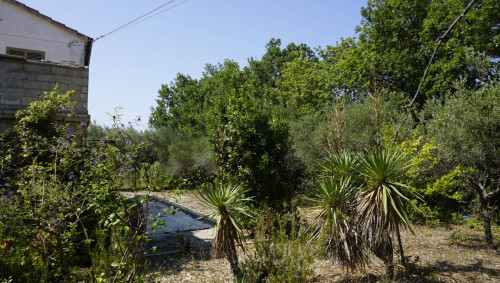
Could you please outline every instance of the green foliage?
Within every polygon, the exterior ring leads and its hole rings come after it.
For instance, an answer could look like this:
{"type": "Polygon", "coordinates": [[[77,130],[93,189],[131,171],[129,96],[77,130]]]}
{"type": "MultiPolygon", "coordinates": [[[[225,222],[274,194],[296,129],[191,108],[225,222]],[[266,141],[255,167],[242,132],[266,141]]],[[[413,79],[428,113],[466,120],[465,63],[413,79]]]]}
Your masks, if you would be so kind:
{"type": "Polygon", "coordinates": [[[237,182],[249,190],[249,194],[259,202],[263,202],[274,208],[279,209],[283,208],[285,202],[290,202],[293,192],[293,187],[290,181],[290,175],[285,161],[290,147],[290,143],[287,124],[280,113],[276,113],[270,108],[259,105],[259,101],[247,95],[240,97],[229,96],[220,100],[217,110],[212,113],[213,119],[211,124],[212,134],[211,141],[217,154],[217,161],[226,173],[237,182]]]}
{"type": "Polygon", "coordinates": [[[242,276],[244,282],[307,282],[312,279],[314,259],[313,254],[314,250],[310,241],[308,240],[310,236],[300,224],[294,216],[287,214],[282,216],[270,213],[259,215],[257,229],[254,240],[254,247],[255,251],[242,263],[242,276]]]}
{"type": "Polygon", "coordinates": [[[61,95],[55,90],[45,94],[41,101],[33,102],[27,109],[17,112],[18,121],[13,132],[2,138],[1,156],[5,156],[2,161],[2,170],[0,174],[0,242],[6,243],[2,250],[6,253],[0,260],[0,279],[15,278],[16,282],[61,281],[89,281],[99,278],[115,282],[136,278],[143,251],[143,234],[142,207],[140,203],[127,201],[119,192],[138,152],[146,146],[128,144],[121,150],[104,139],[90,147],[81,136],[72,133],[86,130],[85,124],[71,126],[54,120],[60,110],[69,107],[69,93],[61,95]]]}
{"type": "Polygon", "coordinates": [[[225,255],[228,259],[231,265],[234,275],[239,275],[240,271],[235,243],[239,245],[243,246],[245,239],[242,229],[243,228],[240,222],[240,218],[245,215],[250,216],[247,209],[247,204],[251,199],[245,197],[246,192],[241,186],[225,185],[218,183],[216,185],[210,184],[206,184],[200,194],[202,204],[213,211],[212,216],[217,217],[216,228],[216,235],[212,245],[212,251],[215,256],[219,257],[225,255]]]}
{"type": "Polygon", "coordinates": [[[265,89],[268,88],[272,88],[276,87],[277,82],[281,77],[284,71],[283,70],[287,63],[291,62],[300,57],[302,60],[311,62],[318,61],[318,59],[314,52],[305,44],[301,44],[297,45],[291,42],[286,48],[281,49],[281,40],[272,38],[266,45],[266,52],[262,57],[260,61],[253,58],[249,58],[249,71],[255,76],[258,86],[265,89]]]}
{"type": "Polygon", "coordinates": [[[462,183],[461,187],[465,197],[473,195],[478,197],[482,215],[484,220],[486,241],[493,248],[489,210],[493,207],[498,207],[498,197],[500,190],[498,183],[500,175],[497,169],[500,165],[498,157],[500,145],[500,138],[498,134],[500,130],[500,89],[497,82],[491,85],[486,84],[476,89],[470,89],[458,84],[455,94],[439,101],[433,101],[428,103],[425,108],[424,115],[432,117],[425,125],[428,135],[433,136],[443,149],[439,152],[440,162],[436,168],[442,172],[453,172],[459,164],[463,177],[459,179],[462,183]]]}
{"type": "Polygon", "coordinates": [[[405,203],[409,202],[408,186],[402,183],[404,175],[411,165],[408,158],[407,153],[394,149],[387,149],[385,150],[373,150],[362,156],[360,160],[360,166],[357,172],[365,179],[366,185],[362,194],[362,198],[358,206],[358,213],[360,223],[362,227],[366,227],[366,239],[368,243],[375,245],[384,239],[388,233],[393,234],[398,226],[410,227],[410,220],[406,212],[407,211],[405,203]]]}
{"type": "MultiPolygon", "coordinates": [[[[415,93],[436,41],[459,15],[467,4],[462,0],[444,1],[414,1],[410,0],[394,1],[373,0],[361,11],[363,19],[358,29],[358,41],[349,48],[340,55],[341,59],[338,65],[344,72],[346,81],[350,81],[352,88],[362,88],[370,92],[378,85],[409,98],[415,93]]],[[[427,98],[443,96],[454,82],[461,77],[467,76],[467,86],[476,85],[477,73],[470,72],[466,60],[466,50],[471,47],[493,58],[499,58],[499,32],[496,26],[499,21],[498,11],[500,7],[498,1],[490,0],[475,4],[472,10],[467,14],[468,25],[464,20],[460,21],[438,51],[436,60],[424,85],[423,94],[417,98],[417,104],[422,105],[427,98]]]]}
{"type": "MultiPolygon", "coordinates": [[[[355,167],[353,163],[347,164],[348,168],[344,168],[345,163],[335,168],[342,167],[340,171],[327,170],[314,191],[311,200],[316,204],[316,208],[319,212],[316,218],[315,226],[325,253],[328,257],[336,259],[344,265],[353,270],[358,269],[363,269],[369,261],[367,249],[361,239],[361,235],[353,221],[353,213],[359,188],[355,187],[350,178],[344,175],[353,173],[355,167]],[[330,174],[334,172],[335,175],[330,174]]],[[[351,158],[344,155],[336,158],[345,162],[351,158]]]]}
{"type": "Polygon", "coordinates": [[[246,191],[240,186],[228,185],[224,186],[218,183],[216,185],[210,184],[205,185],[200,194],[200,198],[204,206],[213,210],[213,216],[217,218],[216,227],[217,232],[213,248],[216,254],[226,254],[235,253],[234,244],[228,244],[236,242],[240,245],[242,245],[245,239],[242,230],[242,226],[240,223],[239,218],[244,215],[249,216],[246,207],[246,203],[252,199],[246,198],[245,195],[246,191]]]}

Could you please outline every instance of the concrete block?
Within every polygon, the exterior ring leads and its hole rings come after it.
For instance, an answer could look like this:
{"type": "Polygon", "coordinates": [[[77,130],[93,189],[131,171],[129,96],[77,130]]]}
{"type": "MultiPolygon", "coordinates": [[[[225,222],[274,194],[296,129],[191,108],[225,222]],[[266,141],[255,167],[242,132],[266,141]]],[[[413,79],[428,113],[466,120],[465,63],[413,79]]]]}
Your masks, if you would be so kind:
{"type": "Polygon", "coordinates": [[[30,97],[22,97],[21,100],[23,106],[26,106],[30,104],[31,102],[39,100],[38,98],[30,97]]]}
{"type": "Polygon", "coordinates": [[[9,70],[20,71],[21,69],[22,63],[17,62],[13,62],[3,61],[2,62],[0,66],[0,69],[9,70]]]}
{"type": "Polygon", "coordinates": [[[6,88],[20,88],[21,84],[21,81],[17,79],[15,79],[7,78],[6,80],[5,78],[4,84],[6,88]]]}
{"type": "Polygon", "coordinates": [[[38,75],[37,79],[41,81],[50,82],[52,83],[55,82],[55,75],[50,74],[50,72],[46,72],[48,73],[42,73],[38,74],[38,75]]]}
{"type": "Polygon", "coordinates": [[[11,71],[7,72],[7,77],[11,78],[12,79],[23,79],[27,78],[27,74],[25,72],[19,71],[11,71]]]}
{"type": "Polygon", "coordinates": [[[72,80],[71,77],[63,75],[55,75],[55,78],[54,79],[56,82],[68,84],[69,82],[70,84],[72,80]]]}
{"type": "Polygon", "coordinates": [[[3,110],[2,113],[4,115],[15,115],[17,112],[17,110],[7,109],[8,110],[3,110]]]}
{"type": "Polygon", "coordinates": [[[27,63],[29,64],[23,64],[22,69],[23,71],[28,72],[38,72],[36,73],[42,72],[42,67],[44,66],[37,64],[31,64],[27,63]]]}
{"type": "Polygon", "coordinates": [[[52,68],[51,73],[57,75],[62,75],[67,76],[68,74],[69,73],[67,68],[60,67],[54,66],[52,66],[52,68]]]}
{"type": "Polygon", "coordinates": [[[22,81],[22,86],[23,88],[32,89],[41,89],[41,82],[32,80],[26,80],[22,81]]]}
{"type": "Polygon", "coordinates": [[[87,69],[81,70],[81,74],[80,72],[81,77],[88,79],[89,77],[89,70],[87,69]]]}
{"type": "Polygon", "coordinates": [[[68,84],[63,83],[59,83],[58,85],[58,89],[63,92],[65,92],[69,90],[68,85],[68,84]]]}
{"type": "Polygon", "coordinates": [[[6,105],[21,105],[21,99],[20,97],[2,96],[0,98],[0,103],[6,105]]]}
{"type": "Polygon", "coordinates": [[[80,93],[83,94],[88,94],[88,86],[84,85],[83,85],[81,86],[80,87],[80,93]]]}
{"type": "Polygon", "coordinates": [[[43,92],[43,90],[37,89],[19,89],[24,92],[14,95],[16,96],[25,97],[29,97],[38,99],[39,97],[43,92]]]}
{"type": "Polygon", "coordinates": [[[88,84],[88,78],[84,78],[80,77],[75,79],[75,83],[80,84],[78,85],[83,85],[87,86],[88,84]]]}
{"type": "Polygon", "coordinates": [[[40,90],[46,91],[50,91],[51,90],[55,87],[55,83],[43,81],[40,82],[41,88],[40,90]]]}

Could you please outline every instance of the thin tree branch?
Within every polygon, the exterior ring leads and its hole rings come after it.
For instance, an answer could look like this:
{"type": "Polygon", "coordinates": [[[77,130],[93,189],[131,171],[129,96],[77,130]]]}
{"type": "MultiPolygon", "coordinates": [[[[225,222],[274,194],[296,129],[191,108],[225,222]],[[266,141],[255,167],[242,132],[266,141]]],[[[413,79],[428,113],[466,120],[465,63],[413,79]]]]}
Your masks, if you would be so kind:
{"type": "Polygon", "coordinates": [[[472,7],[476,0],[472,0],[468,5],[462,12],[449,27],[446,32],[435,41],[436,43],[433,53],[428,63],[416,92],[412,100],[409,105],[405,106],[407,109],[406,113],[399,125],[394,135],[393,142],[392,140],[391,146],[394,146],[396,140],[400,131],[408,116],[419,94],[427,76],[429,70],[435,58],[437,51],[445,38],[448,36],[451,31],[459,21],[461,18],[466,19],[466,15],[472,7]]]}

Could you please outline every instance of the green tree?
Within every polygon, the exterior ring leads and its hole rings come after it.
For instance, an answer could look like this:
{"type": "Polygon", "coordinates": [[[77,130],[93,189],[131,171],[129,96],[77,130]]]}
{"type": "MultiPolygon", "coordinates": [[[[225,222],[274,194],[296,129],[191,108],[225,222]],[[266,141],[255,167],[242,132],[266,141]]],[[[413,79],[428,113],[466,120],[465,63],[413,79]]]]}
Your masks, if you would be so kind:
{"type": "Polygon", "coordinates": [[[202,113],[205,106],[205,99],[204,95],[200,90],[200,83],[196,80],[188,76],[179,73],[170,85],[162,85],[161,89],[158,92],[157,107],[151,107],[152,112],[149,120],[149,124],[154,127],[159,127],[168,125],[170,123],[174,125],[181,125],[194,127],[199,126],[199,115],[202,113]]]}
{"type": "Polygon", "coordinates": [[[288,126],[281,113],[274,111],[272,107],[264,106],[256,99],[248,95],[243,95],[239,97],[229,95],[221,98],[211,113],[213,119],[210,125],[212,130],[211,141],[215,149],[217,161],[227,175],[249,190],[249,194],[257,200],[264,202],[277,209],[283,208],[284,202],[290,202],[293,192],[293,186],[290,181],[290,176],[286,161],[290,148],[288,126]],[[217,149],[217,145],[221,144],[220,139],[224,144],[224,150],[217,149]]]}
{"type": "Polygon", "coordinates": [[[281,49],[281,40],[272,38],[266,45],[266,53],[262,56],[261,60],[254,59],[253,57],[248,60],[250,70],[255,76],[259,85],[263,87],[276,88],[276,83],[282,74],[282,70],[285,66],[287,62],[290,62],[301,56],[308,61],[318,61],[318,58],[313,50],[304,43],[297,45],[293,43],[288,44],[285,48],[281,49]]]}
{"type": "Polygon", "coordinates": [[[431,118],[426,121],[426,129],[429,136],[435,138],[437,142],[443,149],[441,153],[442,165],[449,173],[458,165],[465,169],[469,169],[463,182],[465,188],[473,191],[479,200],[481,214],[484,224],[485,240],[492,249],[494,245],[491,229],[490,209],[492,205],[499,205],[495,201],[500,194],[500,175],[498,169],[500,165],[498,157],[500,153],[500,88],[497,82],[493,84],[487,84],[477,89],[469,89],[460,84],[455,92],[440,100],[430,101],[426,104],[423,115],[431,118]]]}
{"type": "MultiPolygon", "coordinates": [[[[358,37],[344,40],[336,47],[338,59],[336,67],[341,78],[349,84],[350,92],[362,95],[375,92],[378,87],[410,99],[416,91],[421,78],[437,40],[466,6],[466,2],[461,0],[445,1],[383,0],[371,0],[361,11],[363,19],[357,30],[358,37]]],[[[465,61],[466,50],[472,47],[492,58],[497,66],[494,71],[498,70],[499,61],[494,58],[500,58],[500,32],[498,28],[500,3],[494,0],[485,0],[474,6],[467,16],[467,21],[460,21],[440,48],[423,88],[422,95],[418,97],[417,104],[421,106],[428,98],[439,97],[444,94],[456,80],[462,76],[467,75],[467,85],[471,86],[477,83],[477,75],[471,72],[465,61]]]]}

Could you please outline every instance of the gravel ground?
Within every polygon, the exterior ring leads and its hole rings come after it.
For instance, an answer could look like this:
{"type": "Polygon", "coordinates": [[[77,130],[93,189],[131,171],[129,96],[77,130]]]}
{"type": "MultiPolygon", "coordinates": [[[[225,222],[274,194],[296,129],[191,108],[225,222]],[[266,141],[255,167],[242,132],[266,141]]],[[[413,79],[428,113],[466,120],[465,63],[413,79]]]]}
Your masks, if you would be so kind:
{"type": "MultiPolygon", "coordinates": [[[[465,225],[448,228],[430,228],[422,226],[414,227],[415,235],[408,231],[401,232],[406,255],[410,257],[412,269],[404,273],[402,267],[398,267],[398,282],[500,282],[500,252],[487,249],[484,244],[482,231],[465,225]]],[[[150,274],[150,281],[159,282],[233,282],[233,277],[228,262],[224,259],[212,259],[207,251],[199,251],[193,243],[190,247],[174,255],[168,255],[151,258],[155,267],[150,274]]],[[[315,276],[311,282],[370,282],[385,281],[384,275],[384,266],[379,260],[374,258],[370,266],[363,272],[348,272],[339,265],[326,260],[316,259],[314,263],[315,276]]],[[[167,193],[151,193],[156,196],[167,198],[173,202],[203,214],[211,213],[204,206],[200,205],[195,193],[189,191],[181,196],[172,196],[167,193]]],[[[240,261],[245,261],[246,255],[240,251],[240,261]]],[[[399,262],[399,253],[395,250],[395,262],[399,262]]],[[[493,236],[498,239],[500,235],[498,233],[493,236]]],[[[252,250],[250,242],[248,250],[252,250]]]]}

